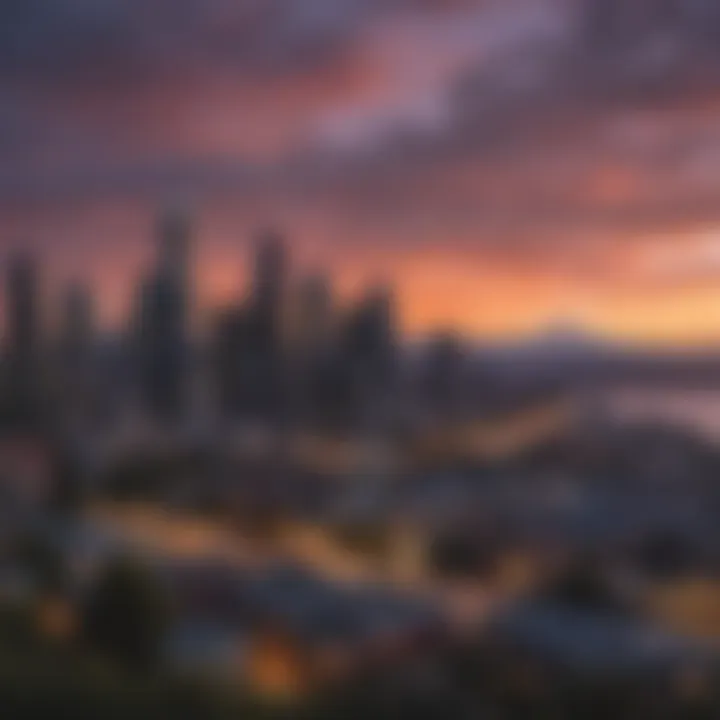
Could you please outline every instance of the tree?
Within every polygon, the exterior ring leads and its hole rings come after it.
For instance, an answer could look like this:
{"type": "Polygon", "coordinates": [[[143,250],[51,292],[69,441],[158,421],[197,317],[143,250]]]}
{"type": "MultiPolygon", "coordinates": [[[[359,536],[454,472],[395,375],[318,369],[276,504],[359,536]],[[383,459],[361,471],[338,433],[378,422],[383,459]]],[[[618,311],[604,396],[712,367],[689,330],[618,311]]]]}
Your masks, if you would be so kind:
{"type": "Polygon", "coordinates": [[[102,572],[90,594],[84,616],[83,626],[85,639],[91,647],[100,653],[130,668],[137,669],[150,669],[159,660],[162,644],[170,619],[170,608],[168,600],[161,585],[143,565],[135,559],[126,557],[111,562],[102,572]]]}
{"type": "Polygon", "coordinates": [[[636,562],[640,570],[652,579],[669,580],[676,578],[689,570],[692,566],[692,561],[701,554],[693,550],[691,543],[673,532],[660,532],[645,539],[640,545],[636,552],[636,562]]]}
{"type": "Polygon", "coordinates": [[[559,575],[551,580],[540,592],[540,598],[552,602],[582,611],[612,614],[625,615],[631,612],[632,608],[618,593],[592,558],[582,558],[572,564],[559,575]]]}
{"type": "Polygon", "coordinates": [[[461,533],[440,534],[432,543],[429,551],[431,567],[442,576],[459,578],[468,577],[488,577],[495,571],[495,558],[492,548],[487,544],[461,533]]]}
{"type": "Polygon", "coordinates": [[[66,585],[68,578],[68,567],[60,549],[47,538],[42,535],[33,533],[25,535],[19,538],[14,549],[14,558],[28,573],[39,590],[52,592],[61,589],[66,585]]]}
{"type": "Polygon", "coordinates": [[[85,491],[82,472],[79,462],[69,452],[65,451],[59,453],[55,461],[54,477],[49,502],[51,510],[62,515],[74,516],[82,510],[85,498],[85,491]]]}

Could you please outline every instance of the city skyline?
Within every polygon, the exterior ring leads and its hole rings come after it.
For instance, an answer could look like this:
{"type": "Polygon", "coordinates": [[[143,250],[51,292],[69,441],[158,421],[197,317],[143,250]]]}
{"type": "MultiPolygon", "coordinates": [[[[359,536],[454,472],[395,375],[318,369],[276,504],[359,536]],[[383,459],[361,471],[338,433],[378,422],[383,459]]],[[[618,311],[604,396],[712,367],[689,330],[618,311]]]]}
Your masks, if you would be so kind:
{"type": "Polygon", "coordinates": [[[720,0],[0,0],[0,677],[0,718],[365,719],[369,718],[598,720],[720,718],[720,17],[720,0]]]}
{"type": "MultiPolygon", "coordinates": [[[[560,272],[544,277],[533,272],[532,260],[513,265],[495,257],[482,269],[456,252],[446,252],[430,247],[406,253],[393,247],[369,249],[361,261],[354,261],[355,255],[329,252],[301,243],[281,225],[257,222],[224,246],[205,236],[201,216],[191,215],[189,222],[191,278],[194,318],[201,330],[208,330],[218,313],[246,298],[252,284],[254,249],[258,236],[269,230],[281,235],[293,262],[287,282],[296,291],[313,278],[328,277],[340,305],[348,308],[360,300],[368,289],[382,284],[393,288],[398,314],[398,326],[403,338],[412,341],[450,331],[470,342],[511,344],[549,335],[557,335],[630,346],[703,348],[720,346],[720,319],[715,324],[715,283],[692,285],[682,304],[662,284],[651,292],[646,289],[634,308],[648,311],[635,316],[624,304],[633,289],[621,283],[615,298],[594,285],[590,267],[573,277],[560,272]]],[[[43,319],[47,325],[59,326],[63,320],[56,301],[79,287],[90,293],[99,331],[111,333],[124,332],[136,301],[136,287],[156,261],[158,224],[178,206],[169,203],[165,209],[141,214],[142,219],[117,247],[120,252],[97,253],[97,248],[84,247],[89,253],[84,258],[63,247],[43,248],[41,242],[9,244],[0,248],[0,261],[6,266],[17,254],[36,258],[42,282],[43,319]]],[[[654,257],[658,266],[681,273],[685,262],[687,271],[712,275],[715,253],[710,235],[704,245],[699,243],[697,259],[685,255],[679,260],[673,248],[654,257]]],[[[0,297],[0,318],[4,313],[4,302],[0,297]]]]}

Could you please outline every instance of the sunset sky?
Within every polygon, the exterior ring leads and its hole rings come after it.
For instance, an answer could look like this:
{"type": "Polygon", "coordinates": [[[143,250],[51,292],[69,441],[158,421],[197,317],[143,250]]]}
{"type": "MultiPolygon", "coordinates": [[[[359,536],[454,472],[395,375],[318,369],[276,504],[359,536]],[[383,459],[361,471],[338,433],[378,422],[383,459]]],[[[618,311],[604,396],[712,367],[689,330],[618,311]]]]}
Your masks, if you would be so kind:
{"type": "Polygon", "coordinates": [[[118,322],[126,311],[131,288],[152,254],[153,217],[162,206],[182,200],[194,210],[199,298],[209,308],[240,294],[252,230],[270,224],[285,232],[300,274],[323,268],[334,275],[340,293],[351,298],[366,282],[391,280],[397,288],[404,328],[412,334],[450,325],[475,336],[499,338],[525,336],[562,323],[634,342],[720,343],[720,49],[720,3],[715,0],[7,0],[0,4],[0,252],[27,245],[40,251],[53,289],[80,275],[94,283],[105,322],[118,322]]]}

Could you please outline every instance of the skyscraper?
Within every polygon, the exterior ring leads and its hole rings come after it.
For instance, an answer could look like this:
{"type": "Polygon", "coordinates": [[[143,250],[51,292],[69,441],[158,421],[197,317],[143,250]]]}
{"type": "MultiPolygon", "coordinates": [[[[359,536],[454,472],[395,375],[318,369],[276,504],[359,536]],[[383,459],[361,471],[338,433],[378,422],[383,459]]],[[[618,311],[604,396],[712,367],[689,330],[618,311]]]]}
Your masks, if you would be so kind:
{"type": "Polygon", "coordinates": [[[91,395],[93,391],[95,350],[94,343],[95,338],[93,297],[88,287],[79,283],[74,283],[66,290],[61,303],[61,312],[56,363],[54,367],[57,399],[65,409],[82,412],[89,409],[91,395]]]}
{"type": "Polygon", "coordinates": [[[158,224],[158,237],[159,241],[158,256],[158,271],[168,276],[178,287],[187,302],[189,301],[191,266],[191,245],[192,225],[191,218],[187,210],[179,208],[174,208],[167,211],[160,216],[158,224]]]}
{"type": "Polygon", "coordinates": [[[265,421],[277,421],[282,411],[287,392],[285,359],[286,325],[286,301],[288,266],[287,250],[282,237],[276,231],[265,231],[259,235],[256,246],[254,272],[248,310],[246,332],[246,350],[244,354],[243,371],[245,379],[248,410],[251,415],[265,421]]]}
{"type": "Polygon", "coordinates": [[[465,354],[461,339],[452,332],[443,332],[432,338],[425,355],[420,380],[420,392],[427,410],[438,420],[444,421],[453,418],[463,405],[463,385],[465,366],[465,354]]]}
{"type": "Polygon", "coordinates": [[[6,291],[6,324],[7,392],[8,409],[11,421],[21,423],[32,422],[37,419],[40,399],[40,356],[41,332],[38,273],[35,258],[25,253],[18,253],[9,260],[6,291]]]}
{"type": "Polygon", "coordinates": [[[369,291],[351,311],[345,322],[341,335],[340,361],[347,367],[342,373],[350,387],[344,393],[353,407],[349,408],[351,418],[365,427],[372,427],[387,420],[394,399],[397,355],[394,297],[390,289],[384,286],[376,286],[369,291]]]}
{"type": "Polygon", "coordinates": [[[292,399],[294,414],[304,422],[311,422],[322,416],[323,392],[325,384],[324,374],[333,348],[333,299],[329,281],[326,276],[319,274],[307,277],[300,285],[294,298],[292,318],[293,342],[288,371],[292,385],[292,399]]]}
{"type": "Polygon", "coordinates": [[[296,302],[297,307],[294,315],[296,343],[307,352],[315,351],[328,343],[332,325],[333,304],[332,291],[328,278],[320,273],[308,277],[302,282],[298,290],[296,302]]]}
{"type": "Polygon", "coordinates": [[[247,391],[248,379],[245,375],[247,357],[249,353],[248,344],[249,339],[247,309],[240,307],[232,307],[221,313],[214,328],[212,355],[214,384],[218,409],[225,420],[233,421],[242,418],[247,412],[247,391]]]}
{"type": "Polygon", "coordinates": [[[219,405],[227,419],[276,424],[280,420],[287,405],[289,387],[286,348],[286,294],[288,267],[287,253],[281,236],[273,231],[266,231],[258,235],[253,260],[253,269],[248,296],[242,305],[229,308],[221,317],[216,327],[214,346],[214,373],[219,405]]]}
{"type": "Polygon", "coordinates": [[[255,253],[251,300],[252,312],[263,341],[269,344],[278,345],[282,339],[282,327],[285,309],[285,299],[288,265],[286,248],[283,239],[276,231],[266,230],[258,235],[255,253]]]}
{"type": "Polygon", "coordinates": [[[62,301],[60,325],[60,341],[61,351],[67,362],[77,365],[82,365],[93,342],[94,330],[94,308],[92,295],[88,287],[79,283],[74,283],[67,289],[62,301]]]}
{"type": "Polygon", "coordinates": [[[161,218],[159,225],[159,247],[156,265],[141,289],[138,313],[138,356],[142,396],[145,408],[157,421],[170,422],[181,419],[185,411],[188,398],[188,367],[190,351],[189,325],[190,307],[190,225],[187,216],[170,212],[161,218]]]}

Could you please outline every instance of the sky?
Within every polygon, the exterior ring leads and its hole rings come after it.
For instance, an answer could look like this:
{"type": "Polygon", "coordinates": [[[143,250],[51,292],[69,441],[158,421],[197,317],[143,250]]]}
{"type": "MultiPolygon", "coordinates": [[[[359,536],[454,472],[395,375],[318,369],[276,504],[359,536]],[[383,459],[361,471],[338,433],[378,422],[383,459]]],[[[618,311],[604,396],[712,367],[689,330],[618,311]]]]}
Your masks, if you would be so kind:
{"type": "Polygon", "coordinates": [[[405,331],[412,335],[450,326],[475,337],[514,338],[568,325],[633,343],[720,343],[720,21],[719,0],[0,0],[0,258],[17,247],[32,247],[42,257],[50,294],[78,276],[93,282],[104,321],[117,324],[125,317],[134,284],[152,258],[155,217],[161,208],[182,202],[194,217],[198,294],[204,308],[215,308],[242,293],[253,231],[271,224],[286,235],[299,273],[330,272],[342,297],[353,298],[368,282],[393,282],[405,331]]]}

